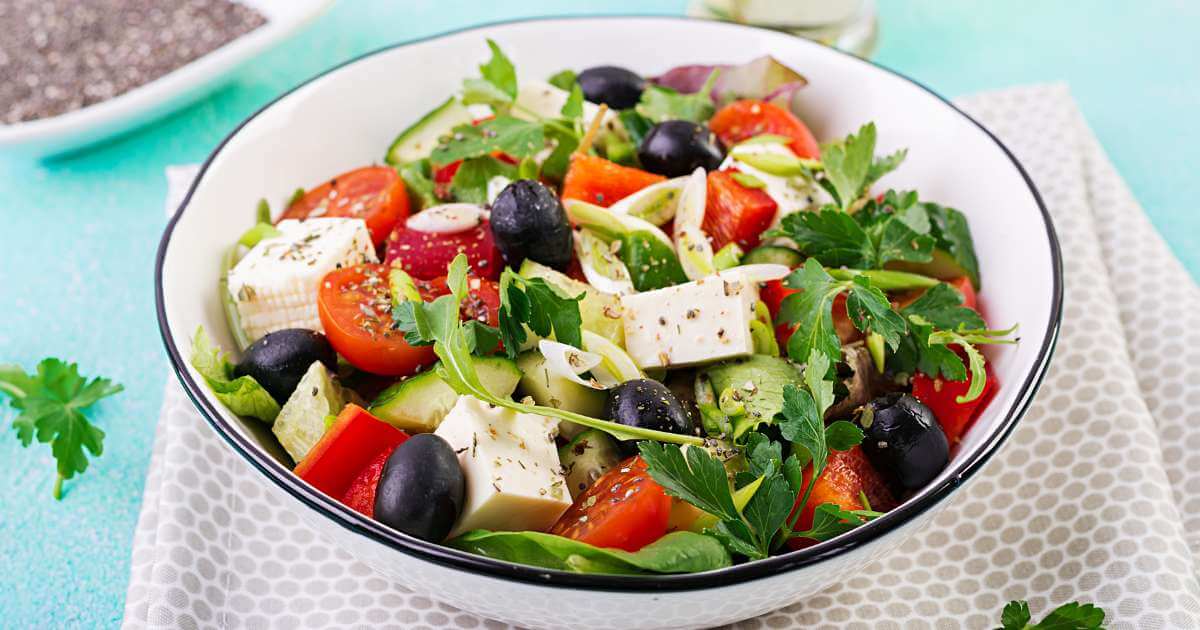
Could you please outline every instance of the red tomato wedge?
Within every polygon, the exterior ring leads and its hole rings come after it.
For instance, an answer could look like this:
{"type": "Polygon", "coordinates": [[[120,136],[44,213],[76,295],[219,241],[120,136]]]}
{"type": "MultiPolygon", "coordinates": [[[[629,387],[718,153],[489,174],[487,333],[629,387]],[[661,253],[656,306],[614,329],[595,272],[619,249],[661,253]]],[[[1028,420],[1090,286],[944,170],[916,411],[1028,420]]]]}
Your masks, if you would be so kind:
{"type": "Polygon", "coordinates": [[[982,394],[975,400],[964,403],[957,402],[957,397],[966,394],[970,384],[969,378],[958,381],[950,381],[940,377],[932,378],[922,373],[918,373],[912,377],[912,395],[929,408],[937,419],[952,447],[958,443],[980,413],[999,389],[999,383],[990,365],[985,365],[986,381],[982,394]]]}
{"type": "Polygon", "coordinates": [[[353,478],[341,500],[347,506],[373,519],[376,489],[384,467],[388,458],[394,450],[395,446],[381,451],[353,478]]]}
{"type": "Polygon", "coordinates": [[[969,277],[965,276],[961,276],[948,281],[948,283],[955,287],[964,296],[963,305],[974,310],[978,310],[977,295],[973,285],[969,277]]]}
{"type": "Polygon", "coordinates": [[[407,434],[380,420],[358,405],[350,404],[342,410],[333,424],[295,469],[295,474],[326,494],[340,500],[344,497],[359,473],[383,452],[389,453],[398,445],[409,438],[407,434]]]}
{"type": "Polygon", "coordinates": [[[706,208],[702,226],[705,233],[710,237],[715,251],[732,242],[738,244],[745,252],[761,243],[761,235],[772,223],[777,211],[777,203],[763,190],[744,187],[733,178],[733,171],[716,171],[708,173],[707,184],[706,208]]]}
{"type": "Polygon", "coordinates": [[[635,551],[661,537],[666,533],[671,511],[671,501],[662,487],[650,478],[645,462],[639,457],[632,457],[601,477],[579,496],[551,529],[550,533],[581,541],[595,546],[635,551]]]}
{"type": "Polygon", "coordinates": [[[403,181],[393,168],[381,166],[370,166],[344,173],[310,190],[289,205],[279,219],[301,219],[322,217],[364,218],[375,246],[381,245],[396,225],[409,216],[409,201],[403,181]]]}
{"type": "Polygon", "coordinates": [[[467,256],[469,267],[477,276],[497,281],[503,269],[503,259],[494,241],[488,220],[483,220],[477,227],[458,233],[432,233],[415,230],[402,226],[394,230],[387,240],[385,263],[394,264],[399,261],[400,266],[414,278],[423,279],[433,279],[445,275],[449,264],[459,252],[467,256]]]}
{"type": "MultiPolygon", "coordinates": [[[[332,271],[323,278],[318,295],[318,311],[325,333],[334,349],[355,367],[371,373],[390,376],[406,376],[417,372],[420,367],[432,364],[435,360],[432,346],[411,346],[403,339],[403,333],[392,328],[391,303],[387,267],[381,264],[364,264],[332,271]]],[[[431,287],[417,283],[426,299],[431,299],[431,287]]]]}
{"type": "Polygon", "coordinates": [[[563,183],[562,199],[578,199],[600,206],[607,207],[624,198],[646,187],[665,180],[665,177],[635,168],[620,165],[600,157],[585,155],[573,156],[563,183]]]}
{"type": "MultiPolygon", "coordinates": [[[[835,298],[832,307],[833,324],[842,344],[848,344],[862,338],[862,333],[857,329],[849,318],[846,306],[846,294],[842,293],[835,298]]],[[[788,296],[801,291],[784,286],[782,280],[774,280],[765,283],[760,293],[760,298],[767,307],[773,321],[777,321],[783,300],[788,296]]],[[[787,342],[799,324],[789,325],[779,323],[776,327],[776,335],[777,341],[781,347],[786,347],[787,342]]]]}
{"type": "MultiPolygon", "coordinates": [[[[811,528],[816,507],[824,503],[833,503],[846,510],[860,510],[865,509],[860,496],[866,496],[873,510],[883,512],[894,508],[897,504],[896,499],[862,452],[860,447],[856,446],[847,451],[832,451],[824,470],[814,485],[808,500],[803,506],[799,505],[802,495],[797,498],[797,504],[793,509],[793,516],[796,509],[803,509],[796,523],[796,532],[811,528]]],[[[795,538],[788,541],[788,546],[793,549],[800,549],[816,543],[810,539],[795,538]]],[[[812,471],[810,467],[805,469],[803,483],[806,488],[811,479],[812,471]]]]}
{"type": "Polygon", "coordinates": [[[820,154],[819,147],[812,133],[802,121],[784,108],[759,100],[741,100],[727,105],[717,112],[709,121],[709,127],[727,147],[762,134],[774,134],[791,138],[789,146],[796,155],[803,158],[818,159],[820,154]]]}

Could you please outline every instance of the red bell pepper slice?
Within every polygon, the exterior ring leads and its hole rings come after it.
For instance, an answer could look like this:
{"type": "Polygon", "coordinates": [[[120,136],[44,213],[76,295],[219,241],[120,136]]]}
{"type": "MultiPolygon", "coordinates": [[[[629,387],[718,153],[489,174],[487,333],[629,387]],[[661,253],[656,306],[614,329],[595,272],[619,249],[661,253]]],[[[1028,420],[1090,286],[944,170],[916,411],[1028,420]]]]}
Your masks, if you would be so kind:
{"type": "MultiPolygon", "coordinates": [[[[803,493],[798,498],[792,514],[798,509],[802,511],[796,523],[796,531],[803,531],[811,528],[816,507],[824,503],[832,503],[848,511],[862,510],[866,508],[861,497],[866,496],[872,510],[885,512],[897,506],[897,501],[877,471],[872,467],[858,445],[847,451],[832,451],[824,469],[814,485],[807,502],[802,505],[803,493]]],[[[792,550],[810,546],[817,541],[804,538],[792,538],[787,543],[792,550]]],[[[812,467],[807,467],[804,472],[803,487],[807,487],[812,477],[812,467]]]]}
{"type": "Polygon", "coordinates": [[[600,157],[585,155],[577,155],[571,158],[570,166],[565,176],[561,195],[563,199],[578,199],[603,207],[607,207],[628,196],[642,189],[665,180],[665,177],[635,168],[623,166],[600,157]]]}
{"type": "Polygon", "coordinates": [[[342,499],[355,479],[363,469],[383,452],[389,452],[409,438],[407,434],[380,420],[358,405],[350,404],[343,409],[333,424],[295,469],[296,475],[331,497],[342,499]]]}
{"type": "Polygon", "coordinates": [[[965,395],[970,385],[969,378],[957,381],[950,381],[940,377],[932,378],[922,373],[918,373],[912,377],[912,395],[931,410],[941,426],[951,446],[956,445],[990,400],[999,389],[999,383],[990,365],[985,365],[986,381],[982,394],[974,400],[966,403],[958,403],[957,397],[965,395]]]}
{"type": "Polygon", "coordinates": [[[713,250],[719,250],[731,241],[747,251],[759,245],[762,233],[770,226],[777,212],[778,205],[764,190],[742,186],[733,176],[736,170],[712,172],[708,174],[707,183],[706,208],[702,226],[705,233],[711,238],[713,250]]]}

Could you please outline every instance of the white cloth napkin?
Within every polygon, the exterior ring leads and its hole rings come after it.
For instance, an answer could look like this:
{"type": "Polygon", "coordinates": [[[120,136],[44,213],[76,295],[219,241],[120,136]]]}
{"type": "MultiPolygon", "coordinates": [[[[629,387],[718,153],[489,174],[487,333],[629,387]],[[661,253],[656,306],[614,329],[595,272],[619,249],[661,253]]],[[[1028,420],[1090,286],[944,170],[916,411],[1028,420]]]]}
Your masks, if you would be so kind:
{"type": "MultiPolygon", "coordinates": [[[[738,625],[745,628],[836,625],[889,628],[986,628],[998,625],[1001,608],[1010,599],[1027,599],[1036,616],[1065,601],[1085,599],[1105,607],[1112,628],[1200,628],[1200,411],[1200,291],[1157,234],[1091,134],[1064,85],[1013,88],[963,99],[960,104],[1001,137],[1029,169],[1054,217],[1065,254],[1066,297],[1062,335],[1050,371],[1032,407],[1000,454],[931,526],[859,575],[799,604],[738,625]]],[[[371,626],[497,628],[504,626],[410,594],[315,535],[263,490],[257,475],[208,428],[172,379],[166,392],[135,541],[125,620],[126,627],[226,627],[271,628],[371,626]]],[[[172,170],[172,195],[179,195],[195,173],[172,170]]]]}

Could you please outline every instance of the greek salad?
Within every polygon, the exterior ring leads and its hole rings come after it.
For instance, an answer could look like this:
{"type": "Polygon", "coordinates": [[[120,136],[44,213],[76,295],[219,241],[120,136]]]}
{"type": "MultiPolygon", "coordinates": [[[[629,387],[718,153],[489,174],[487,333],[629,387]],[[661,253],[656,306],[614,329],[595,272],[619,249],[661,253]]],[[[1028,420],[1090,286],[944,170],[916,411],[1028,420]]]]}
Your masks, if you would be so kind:
{"type": "Polygon", "coordinates": [[[806,79],[769,56],[737,65],[680,67],[651,78],[613,65],[563,71],[545,80],[522,75],[490,39],[490,59],[438,106],[398,134],[380,163],[341,173],[289,197],[277,217],[260,201],[258,221],[227,251],[218,282],[236,353],[229,354],[198,329],[190,361],[229,411],[267,424],[299,478],[358,512],[409,535],[496,559],[573,572],[632,574],[700,572],[785,553],[837,537],[889,511],[935,478],[999,385],[979,346],[1015,342],[1013,331],[988,328],[977,304],[980,274],[967,221],[960,211],[876,183],[903,163],[906,151],[877,156],[875,124],[820,144],[790,105],[806,79]]]}

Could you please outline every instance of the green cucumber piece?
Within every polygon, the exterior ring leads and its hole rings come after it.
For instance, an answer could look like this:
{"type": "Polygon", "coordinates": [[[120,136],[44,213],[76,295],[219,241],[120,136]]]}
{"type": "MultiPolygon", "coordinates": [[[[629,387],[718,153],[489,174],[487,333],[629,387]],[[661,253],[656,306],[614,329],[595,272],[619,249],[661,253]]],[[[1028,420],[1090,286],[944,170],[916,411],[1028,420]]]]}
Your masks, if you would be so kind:
{"type": "Polygon", "coordinates": [[[325,417],[339,413],[348,400],[346,391],[335,380],[323,364],[318,361],[309,367],[281,409],[272,427],[272,431],[277,439],[294,461],[300,462],[326,431],[325,417]]]}
{"type": "Polygon", "coordinates": [[[600,292],[587,283],[581,282],[542,264],[526,259],[522,264],[518,274],[524,278],[543,278],[550,284],[572,296],[584,293],[584,297],[580,304],[580,310],[583,328],[603,337],[624,348],[624,335],[620,300],[618,296],[600,292]]]}
{"type": "Polygon", "coordinates": [[[787,247],[768,245],[761,245],[748,252],[741,260],[742,265],[770,263],[771,264],[782,264],[792,268],[797,267],[804,263],[805,257],[800,252],[787,247]]]}
{"type": "MultiPolygon", "coordinates": [[[[457,401],[459,395],[437,375],[436,366],[433,368],[394,384],[383,391],[369,407],[369,411],[377,417],[406,432],[421,433],[434,431],[457,401]]],[[[477,357],[473,359],[475,369],[484,387],[495,396],[506,398],[512,394],[521,378],[521,374],[516,363],[503,357],[477,357]]]]}
{"type": "Polygon", "coordinates": [[[415,123],[400,133],[389,148],[385,160],[390,164],[395,166],[427,158],[438,144],[439,138],[448,133],[456,126],[472,122],[472,115],[455,97],[451,97],[425,115],[415,123]]]}
{"type": "Polygon", "coordinates": [[[567,487],[574,498],[620,461],[620,454],[616,443],[610,436],[596,429],[588,429],[577,435],[558,451],[560,461],[566,472],[567,487]]]}
{"type": "MultiPolygon", "coordinates": [[[[519,355],[516,362],[521,374],[517,390],[518,399],[527,396],[532,398],[536,404],[573,412],[592,417],[603,417],[606,396],[605,392],[587,387],[551,373],[545,365],[545,359],[538,350],[530,350],[519,355]]],[[[582,427],[569,422],[561,422],[559,428],[560,434],[569,440],[583,431],[582,427]]]]}
{"type": "Polygon", "coordinates": [[[774,416],[782,410],[784,385],[800,383],[802,373],[794,364],[784,358],[761,355],[753,355],[747,358],[718,364],[705,369],[702,373],[719,405],[724,405],[723,399],[732,404],[735,400],[742,408],[742,413],[733,418],[733,437],[737,438],[761,424],[773,422],[774,416]]]}

